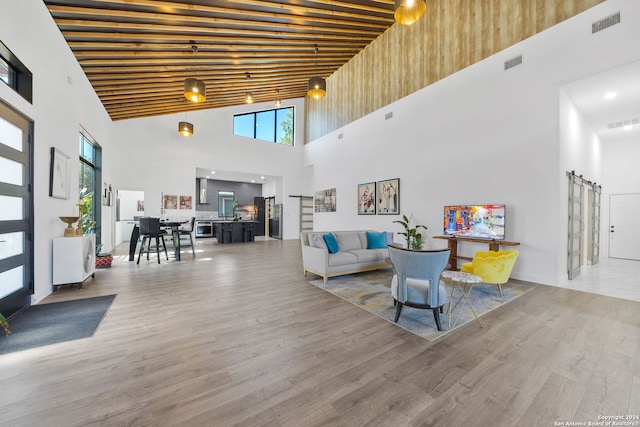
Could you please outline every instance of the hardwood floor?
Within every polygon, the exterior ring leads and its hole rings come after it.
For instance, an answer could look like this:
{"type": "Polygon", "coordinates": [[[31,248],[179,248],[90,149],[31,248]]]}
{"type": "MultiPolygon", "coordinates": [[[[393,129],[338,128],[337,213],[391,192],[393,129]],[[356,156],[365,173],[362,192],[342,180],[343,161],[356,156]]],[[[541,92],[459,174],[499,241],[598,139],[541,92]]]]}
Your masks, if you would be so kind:
{"type": "Polygon", "coordinates": [[[357,426],[555,426],[554,422],[597,421],[599,415],[640,415],[640,303],[539,284],[531,292],[483,317],[483,330],[474,321],[431,343],[309,284],[302,272],[300,248],[298,241],[267,241],[250,244],[217,245],[205,239],[198,241],[196,259],[185,251],[182,262],[142,260],[139,265],[117,256],[111,269],[101,270],[80,289],[64,287],[42,303],[117,293],[113,304],[93,337],[0,356],[0,380],[3,397],[0,402],[0,426],[357,426]]]}

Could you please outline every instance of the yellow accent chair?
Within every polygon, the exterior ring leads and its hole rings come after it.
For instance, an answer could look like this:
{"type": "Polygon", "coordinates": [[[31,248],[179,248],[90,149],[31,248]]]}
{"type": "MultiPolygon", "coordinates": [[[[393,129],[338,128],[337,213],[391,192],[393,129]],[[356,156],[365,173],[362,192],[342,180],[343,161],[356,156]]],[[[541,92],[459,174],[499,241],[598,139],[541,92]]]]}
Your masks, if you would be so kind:
{"type": "Polygon", "coordinates": [[[501,285],[507,283],[519,253],[517,250],[502,250],[498,251],[477,252],[471,262],[464,263],[460,266],[462,272],[474,274],[481,277],[484,283],[497,285],[501,298],[503,297],[501,285]]]}

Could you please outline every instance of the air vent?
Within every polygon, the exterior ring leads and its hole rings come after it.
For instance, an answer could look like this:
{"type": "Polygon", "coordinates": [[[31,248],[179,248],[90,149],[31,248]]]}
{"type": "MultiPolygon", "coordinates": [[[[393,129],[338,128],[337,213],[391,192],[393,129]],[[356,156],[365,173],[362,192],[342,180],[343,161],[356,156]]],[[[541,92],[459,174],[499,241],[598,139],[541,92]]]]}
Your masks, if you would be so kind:
{"type": "Polygon", "coordinates": [[[614,14],[593,23],[592,24],[592,35],[600,31],[608,28],[612,26],[620,23],[620,11],[614,14]]]}
{"type": "Polygon", "coordinates": [[[516,57],[509,60],[504,63],[504,70],[507,70],[516,66],[522,64],[522,55],[520,55],[516,57]]]}
{"type": "Polygon", "coordinates": [[[342,139],[344,135],[345,134],[342,133],[338,134],[338,139],[342,139]]]}
{"type": "Polygon", "coordinates": [[[627,126],[636,125],[640,124],[640,117],[635,118],[626,120],[610,123],[607,125],[609,129],[613,129],[620,128],[627,126]]]}
{"type": "Polygon", "coordinates": [[[386,113],[385,116],[385,120],[388,120],[392,118],[393,116],[393,112],[388,112],[390,113],[386,113]]]}

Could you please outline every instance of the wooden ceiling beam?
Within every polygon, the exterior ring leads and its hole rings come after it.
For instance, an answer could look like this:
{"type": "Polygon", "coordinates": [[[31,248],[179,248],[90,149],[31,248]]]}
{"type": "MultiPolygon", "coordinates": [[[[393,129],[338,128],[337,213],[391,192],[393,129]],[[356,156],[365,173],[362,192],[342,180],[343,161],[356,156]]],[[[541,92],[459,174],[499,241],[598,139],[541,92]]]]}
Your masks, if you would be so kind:
{"type": "MultiPolygon", "coordinates": [[[[107,81],[99,81],[93,82],[95,91],[99,93],[108,90],[123,91],[130,87],[137,88],[150,87],[160,85],[183,85],[184,79],[193,75],[186,75],[181,78],[170,77],[144,78],[138,78],[114,79],[107,81]]],[[[306,80],[311,77],[311,73],[292,72],[288,73],[283,73],[259,75],[252,74],[252,80],[264,84],[287,84],[291,81],[302,79],[306,80]]],[[[213,86],[225,83],[240,84],[244,85],[248,82],[239,75],[218,74],[213,77],[209,76],[201,79],[208,86],[213,86]]]]}
{"type": "Polygon", "coordinates": [[[248,28],[235,28],[204,26],[174,25],[153,23],[143,23],[116,21],[106,21],[78,19],[55,18],[56,24],[66,30],[73,28],[99,28],[108,29],[112,31],[119,30],[131,31],[131,30],[159,32],[171,32],[187,34],[212,34],[221,33],[229,35],[233,34],[242,36],[251,35],[263,36],[267,34],[270,36],[279,38],[292,36],[298,38],[334,38],[340,33],[342,38],[346,35],[360,35],[374,38],[380,35],[378,31],[339,27],[299,26],[295,25],[262,23],[258,25],[250,25],[237,21],[229,25],[250,27],[248,28]],[[283,27],[290,31],[282,31],[283,27]],[[262,26],[266,29],[256,29],[262,26]]]}
{"type": "MultiPolygon", "coordinates": [[[[69,41],[68,44],[76,55],[86,52],[111,52],[144,51],[152,54],[176,51],[188,51],[192,53],[192,49],[193,43],[165,43],[131,42],[85,41],[69,41]]],[[[212,45],[208,44],[196,43],[198,50],[198,55],[204,54],[208,52],[241,52],[259,50],[266,52],[277,52],[282,51],[286,52],[305,53],[313,52],[308,42],[298,43],[279,42],[275,45],[272,39],[261,44],[256,43],[250,44],[218,44],[212,45]]],[[[319,51],[320,54],[331,52],[347,52],[355,54],[360,51],[363,45],[354,43],[354,44],[337,45],[333,44],[322,47],[319,51]]]]}
{"type": "MultiPolygon", "coordinates": [[[[178,61],[188,64],[205,64],[212,61],[236,61],[240,54],[235,52],[199,52],[195,54],[192,52],[159,52],[127,51],[76,51],[74,53],[79,60],[84,62],[94,59],[99,61],[112,59],[124,62],[135,61],[149,61],[169,63],[178,61]]],[[[268,59],[268,62],[290,61],[292,58],[302,62],[345,61],[353,57],[353,52],[324,52],[317,55],[305,51],[303,57],[300,52],[295,52],[283,51],[271,52],[259,49],[250,51],[242,51],[241,61],[252,61],[255,59],[268,59]]]]}
{"type": "MultiPolygon", "coordinates": [[[[123,73],[95,74],[91,76],[91,81],[95,89],[105,86],[118,85],[122,84],[131,85],[144,84],[144,82],[183,82],[185,78],[194,77],[194,72],[184,71],[183,72],[161,73],[123,73]]],[[[306,76],[317,75],[328,75],[331,70],[322,68],[292,67],[286,70],[268,69],[255,70],[250,72],[253,80],[263,81],[261,80],[289,78],[302,75],[306,76]]],[[[246,76],[244,71],[234,70],[229,71],[219,70],[203,73],[199,73],[195,75],[206,83],[213,83],[223,80],[243,80],[246,76]]]]}
{"type": "Polygon", "coordinates": [[[238,46],[244,44],[265,44],[269,45],[276,44],[284,46],[287,45],[299,45],[304,46],[312,52],[315,44],[322,50],[326,47],[330,47],[339,43],[339,46],[354,46],[362,49],[371,42],[371,38],[359,38],[351,37],[340,39],[335,37],[324,40],[313,40],[311,43],[307,38],[303,39],[297,39],[292,37],[276,39],[272,37],[249,37],[217,35],[199,35],[195,40],[193,35],[147,33],[108,32],[90,31],[73,31],[63,30],[62,35],[69,41],[86,41],[95,40],[102,41],[125,40],[135,40],[130,43],[140,43],[141,39],[148,43],[155,41],[165,42],[169,40],[183,41],[185,48],[190,49],[194,42],[199,48],[208,44],[216,46],[222,43],[232,46],[238,46]]]}
{"type": "MultiPolygon", "coordinates": [[[[87,67],[84,71],[91,80],[93,74],[114,73],[123,73],[121,74],[140,72],[154,73],[167,72],[187,71],[194,75],[213,71],[218,72],[241,73],[247,72],[252,73],[260,72],[260,70],[281,69],[282,67],[277,64],[252,64],[250,67],[246,64],[232,64],[228,65],[211,65],[207,67],[186,69],[184,66],[141,66],[97,67],[87,67]]],[[[324,72],[329,72],[338,68],[341,64],[337,62],[335,63],[311,64],[307,67],[301,67],[318,72],[314,74],[324,74],[324,72]]],[[[297,64],[289,64],[293,67],[297,64]]]]}
{"type": "MultiPolygon", "coordinates": [[[[241,0],[237,1],[229,0],[220,0],[219,3],[229,6],[224,8],[206,5],[202,5],[170,1],[150,0],[135,0],[136,5],[169,10],[192,12],[219,13],[229,13],[224,11],[236,9],[244,13],[256,13],[255,8],[265,8],[277,10],[279,14],[289,14],[298,17],[306,17],[312,15],[321,15],[344,18],[357,18],[362,16],[363,12],[351,12],[340,10],[333,8],[317,8],[302,6],[290,3],[280,3],[264,0],[241,0]]],[[[393,7],[381,8],[367,8],[356,3],[349,3],[341,2],[342,8],[360,11],[366,10],[369,12],[374,12],[383,16],[383,18],[368,13],[368,19],[393,20],[393,7]]],[[[118,4],[130,6],[132,2],[131,0],[93,0],[92,3],[99,4],[118,4]]],[[[393,5],[393,0],[379,1],[389,5],[393,5]]],[[[328,5],[332,6],[339,2],[334,2],[328,5]]],[[[326,2],[318,2],[326,5],[326,2]]]]}
{"type": "Polygon", "coordinates": [[[219,17],[221,14],[230,15],[238,15],[241,11],[226,8],[212,7],[215,11],[208,15],[190,15],[174,13],[158,13],[123,10],[105,9],[73,6],[51,5],[47,8],[55,18],[69,18],[82,19],[82,17],[105,17],[109,19],[116,17],[144,21],[152,21],[162,25],[166,23],[180,21],[188,23],[201,23],[221,25],[253,25],[270,27],[275,26],[291,26],[297,28],[313,27],[311,23],[323,24],[328,27],[336,27],[341,28],[345,26],[362,27],[369,27],[381,29],[386,29],[389,25],[389,18],[370,20],[368,15],[353,15],[351,20],[315,17],[311,15],[297,16],[256,11],[242,11],[242,19],[226,18],[219,17]],[[292,23],[291,21],[303,22],[303,24],[292,23]]]}

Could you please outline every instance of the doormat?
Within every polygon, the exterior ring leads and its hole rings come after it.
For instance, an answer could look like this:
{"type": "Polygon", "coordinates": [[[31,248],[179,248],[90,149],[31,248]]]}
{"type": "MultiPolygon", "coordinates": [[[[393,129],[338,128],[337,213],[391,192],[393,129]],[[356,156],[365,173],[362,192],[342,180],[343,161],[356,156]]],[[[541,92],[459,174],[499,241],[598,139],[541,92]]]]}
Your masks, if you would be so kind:
{"type": "Polygon", "coordinates": [[[110,306],[116,295],[108,295],[97,297],[30,306],[9,321],[11,333],[7,336],[0,336],[0,354],[4,354],[88,337],[92,336],[110,306]]]}
{"type": "MultiPolygon", "coordinates": [[[[310,283],[386,320],[428,340],[433,341],[451,331],[472,321],[480,327],[469,307],[464,303],[455,304],[461,294],[459,289],[454,295],[454,308],[451,313],[452,320],[450,329],[447,313],[448,300],[444,307],[444,313],[439,315],[443,331],[438,331],[435,322],[432,310],[420,309],[404,306],[397,324],[393,322],[396,310],[391,293],[390,285],[393,274],[391,270],[380,270],[376,271],[329,278],[326,285],[322,279],[311,281],[310,283]]],[[[501,299],[496,285],[478,284],[474,286],[468,298],[474,309],[479,317],[510,302],[533,289],[530,285],[511,283],[502,285],[503,297],[501,299]]],[[[446,291],[450,291],[449,284],[446,291]]]]}

